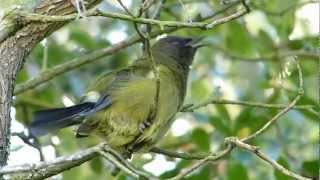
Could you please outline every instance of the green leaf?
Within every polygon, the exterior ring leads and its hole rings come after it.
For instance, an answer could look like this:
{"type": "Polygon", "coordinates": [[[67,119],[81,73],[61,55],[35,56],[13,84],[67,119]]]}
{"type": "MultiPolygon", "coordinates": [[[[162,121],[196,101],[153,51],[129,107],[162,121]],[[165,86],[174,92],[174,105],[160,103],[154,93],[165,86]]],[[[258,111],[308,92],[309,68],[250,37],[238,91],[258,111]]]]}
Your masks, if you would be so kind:
{"type": "Polygon", "coordinates": [[[299,100],[297,104],[299,105],[303,105],[307,104],[311,105],[315,105],[315,108],[314,108],[310,110],[300,110],[301,113],[306,117],[308,118],[305,118],[313,121],[318,122],[320,121],[320,116],[319,118],[320,114],[319,111],[320,107],[315,100],[310,98],[306,96],[302,96],[300,100],[299,100]]]}
{"type": "Polygon", "coordinates": [[[215,107],[221,117],[230,122],[231,119],[229,114],[228,110],[225,105],[215,105],[215,107]]]}
{"type": "Polygon", "coordinates": [[[257,40],[258,41],[253,41],[254,44],[257,48],[260,53],[262,53],[261,57],[263,57],[270,54],[270,53],[274,53],[274,50],[275,46],[273,41],[269,35],[265,31],[261,30],[258,35],[257,40]]]}
{"type": "Polygon", "coordinates": [[[77,29],[76,29],[72,31],[71,30],[70,37],[70,41],[74,41],[76,44],[81,46],[87,49],[91,49],[94,48],[95,44],[95,42],[94,42],[92,37],[91,37],[85,32],[81,30],[77,29]]]}
{"type": "Polygon", "coordinates": [[[191,175],[190,176],[185,178],[187,180],[205,180],[210,179],[210,172],[213,171],[209,168],[211,167],[206,166],[204,167],[202,167],[200,171],[200,172],[195,173],[191,175]]]}
{"type": "Polygon", "coordinates": [[[243,25],[235,21],[234,21],[227,23],[228,28],[226,34],[225,40],[226,42],[226,48],[230,49],[233,52],[237,54],[241,55],[241,57],[246,56],[244,57],[249,56],[253,54],[253,47],[252,40],[249,33],[248,32],[243,25]]]}
{"type": "Polygon", "coordinates": [[[248,180],[249,178],[247,173],[247,169],[243,165],[239,163],[234,163],[232,162],[228,164],[227,175],[227,180],[240,180],[238,179],[244,180],[248,180]]]}
{"type": "Polygon", "coordinates": [[[315,49],[318,45],[319,41],[318,40],[318,36],[307,36],[309,37],[304,37],[306,38],[292,40],[288,42],[290,44],[288,44],[290,48],[291,49],[295,49],[299,50],[304,49],[315,49]]]}
{"type": "Polygon", "coordinates": [[[21,69],[18,74],[17,77],[16,81],[17,85],[19,83],[21,83],[28,80],[29,76],[28,78],[28,74],[26,70],[26,69],[21,69]]]}
{"type": "Polygon", "coordinates": [[[95,173],[100,174],[101,174],[103,170],[103,166],[104,166],[102,161],[101,158],[97,157],[89,161],[91,168],[95,173]]]}
{"type": "MultiPolygon", "coordinates": [[[[281,15],[276,15],[272,16],[272,15],[267,16],[269,20],[276,28],[277,32],[281,39],[286,41],[293,30],[295,18],[295,11],[291,10],[280,16],[281,15]]],[[[298,4],[298,1],[292,0],[280,0],[282,1],[277,0],[273,0],[265,3],[266,4],[266,8],[268,11],[275,12],[280,12],[292,6],[296,5],[297,2],[298,4]]]]}
{"type": "Polygon", "coordinates": [[[84,175],[84,172],[81,167],[76,167],[74,168],[73,168],[69,171],[63,171],[62,176],[63,174],[63,179],[69,180],[74,179],[83,179],[84,175]]]}
{"type": "Polygon", "coordinates": [[[161,175],[160,176],[161,179],[168,179],[168,178],[176,176],[180,171],[182,169],[188,166],[191,162],[188,160],[182,160],[178,162],[175,169],[165,172],[161,175]]]}
{"type": "Polygon", "coordinates": [[[231,128],[230,130],[231,124],[227,124],[225,120],[222,118],[215,116],[211,116],[209,119],[209,121],[211,124],[212,125],[219,131],[225,135],[228,136],[232,135],[231,134],[231,128]]]}
{"type": "Polygon", "coordinates": [[[308,176],[311,177],[319,177],[319,160],[315,159],[317,160],[307,161],[303,162],[302,169],[303,167],[303,174],[308,176]]]}
{"type": "Polygon", "coordinates": [[[193,101],[195,101],[197,102],[206,100],[209,96],[210,92],[208,85],[204,82],[206,81],[196,80],[198,81],[193,81],[191,85],[191,94],[193,101]]]}
{"type": "Polygon", "coordinates": [[[207,151],[206,152],[210,150],[210,140],[209,136],[206,131],[202,130],[204,129],[197,128],[193,130],[191,137],[192,141],[203,151],[207,151]]]}
{"type": "Polygon", "coordinates": [[[272,112],[276,110],[273,109],[256,109],[248,107],[247,107],[243,110],[242,110],[234,122],[233,130],[233,134],[242,137],[244,137],[255,131],[259,129],[269,120],[268,117],[269,114],[276,114],[272,112]]]}

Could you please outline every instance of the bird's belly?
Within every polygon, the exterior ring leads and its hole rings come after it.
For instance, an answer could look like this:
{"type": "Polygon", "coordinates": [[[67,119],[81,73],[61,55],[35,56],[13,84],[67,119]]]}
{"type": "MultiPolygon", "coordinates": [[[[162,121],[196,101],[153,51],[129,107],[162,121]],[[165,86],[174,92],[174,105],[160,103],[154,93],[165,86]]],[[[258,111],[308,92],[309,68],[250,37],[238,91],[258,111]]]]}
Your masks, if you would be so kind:
{"type": "Polygon", "coordinates": [[[99,118],[100,120],[98,128],[96,129],[96,133],[103,139],[112,147],[116,148],[127,145],[131,142],[138,136],[139,132],[139,128],[140,122],[136,120],[137,115],[133,115],[132,113],[128,113],[128,108],[126,112],[118,112],[112,108],[111,108],[106,112],[104,112],[103,118],[99,118]]]}
{"type": "MultiPolygon", "coordinates": [[[[160,114],[149,120],[151,122],[150,126],[143,130],[141,127],[143,121],[136,121],[143,115],[139,114],[138,110],[135,114],[133,110],[132,113],[118,113],[112,112],[112,107],[109,111],[104,113],[105,117],[100,119],[99,127],[96,129],[96,133],[106,141],[111,147],[118,148],[122,146],[126,146],[133,143],[138,139],[137,143],[143,143],[140,145],[147,145],[149,147],[156,143],[164,134],[170,126],[170,121],[173,117],[176,111],[165,113],[160,114]]],[[[162,112],[167,110],[160,105],[158,107],[158,112],[162,112]]],[[[134,149],[139,149],[142,147],[138,147],[134,149]]],[[[143,114],[148,112],[142,112],[143,114]]],[[[147,107],[144,108],[147,109],[147,107]]]]}

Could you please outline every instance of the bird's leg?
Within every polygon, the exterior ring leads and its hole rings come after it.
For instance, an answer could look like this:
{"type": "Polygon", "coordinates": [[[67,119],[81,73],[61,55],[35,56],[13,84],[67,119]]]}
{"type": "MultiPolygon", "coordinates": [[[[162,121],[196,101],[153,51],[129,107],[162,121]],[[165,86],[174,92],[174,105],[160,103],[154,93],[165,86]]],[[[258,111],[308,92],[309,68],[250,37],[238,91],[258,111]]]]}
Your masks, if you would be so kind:
{"type": "Polygon", "coordinates": [[[101,155],[116,166],[118,168],[122,170],[128,174],[136,178],[142,178],[149,179],[150,175],[142,171],[138,170],[129,163],[121,153],[119,153],[107,145],[105,145],[99,152],[100,156],[101,155]]]}
{"type": "Polygon", "coordinates": [[[150,127],[156,115],[155,110],[154,112],[152,107],[149,113],[148,118],[139,125],[139,131],[142,135],[144,132],[144,130],[150,127]]]}
{"type": "Polygon", "coordinates": [[[27,136],[24,132],[18,133],[19,132],[14,132],[10,135],[15,136],[19,137],[24,143],[25,143],[33,147],[39,151],[40,159],[42,161],[44,160],[44,156],[42,150],[41,151],[41,146],[37,138],[30,134],[30,132],[27,136]]]}
{"type": "Polygon", "coordinates": [[[144,130],[148,128],[149,126],[150,128],[151,123],[148,121],[143,121],[139,126],[139,131],[142,135],[144,132],[144,130]]]}

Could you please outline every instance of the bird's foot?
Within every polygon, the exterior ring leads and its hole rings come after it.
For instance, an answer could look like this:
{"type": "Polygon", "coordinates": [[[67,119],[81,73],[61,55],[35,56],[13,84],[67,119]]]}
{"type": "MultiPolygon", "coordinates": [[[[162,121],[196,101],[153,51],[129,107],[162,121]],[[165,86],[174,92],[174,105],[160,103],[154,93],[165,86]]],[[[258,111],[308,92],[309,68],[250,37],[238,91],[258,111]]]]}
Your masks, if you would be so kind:
{"type": "Polygon", "coordinates": [[[143,122],[139,125],[139,131],[140,133],[144,133],[144,130],[152,125],[151,124],[149,121],[145,121],[143,122]]]}

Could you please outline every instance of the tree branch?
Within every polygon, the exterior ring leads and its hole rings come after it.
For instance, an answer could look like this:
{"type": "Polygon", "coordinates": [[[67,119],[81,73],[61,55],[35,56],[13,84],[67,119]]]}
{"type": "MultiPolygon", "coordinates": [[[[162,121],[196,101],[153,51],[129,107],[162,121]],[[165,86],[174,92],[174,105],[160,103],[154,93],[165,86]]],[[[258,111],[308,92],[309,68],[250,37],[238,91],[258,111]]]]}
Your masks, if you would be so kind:
{"type": "Polygon", "coordinates": [[[83,150],[77,152],[71,155],[67,156],[63,156],[55,159],[51,161],[35,163],[36,164],[27,164],[10,166],[6,166],[0,169],[0,175],[17,176],[22,179],[34,179],[32,180],[44,179],[60,173],[71,168],[78,166],[86,162],[99,155],[100,155],[117,166],[117,167],[121,169],[129,175],[136,178],[141,177],[151,179],[151,178],[155,179],[154,177],[144,172],[137,170],[130,164],[125,160],[115,151],[109,147],[105,143],[101,143],[93,147],[83,150]]]}
{"type": "Polygon", "coordinates": [[[250,140],[256,137],[264,132],[273,124],[282,116],[288,112],[291,108],[295,106],[295,105],[303,95],[304,93],[303,86],[303,82],[302,71],[300,66],[298,62],[296,62],[297,64],[298,73],[299,77],[299,87],[297,96],[294,99],[289,105],[279,112],[271,119],[261,128],[252,134],[247,137],[242,139],[241,141],[245,142],[250,140]]]}
{"type": "MultiPolygon", "coordinates": [[[[10,122],[10,109],[14,86],[17,73],[23,66],[25,58],[38,43],[47,36],[67,23],[68,22],[62,22],[42,23],[36,22],[22,23],[11,17],[16,9],[15,9],[1,19],[1,25],[0,40],[0,117],[0,166],[5,166],[9,152],[10,122]]],[[[57,15],[65,15],[74,13],[75,10],[70,1],[61,0],[55,1],[44,0],[37,2],[34,8],[30,3],[30,11],[40,14],[57,15]]],[[[100,0],[86,0],[87,4],[89,8],[97,4],[100,0]]]]}
{"type": "MultiPolygon", "coordinates": [[[[210,99],[208,100],[203,102],[196,105],[190,104],[185,105],[182,109],[181,112],[192,112],[196,109],[198,109],[206,106],[212,104],[216,104],[233,105],[237,105],[253,107],[262,108],[281,109],[285,108],[289,105],[281,104],[270,104],[258,102],[246,101],[238,101],[222,99],[210,99]]],[[[296,105],[291,107],[291,109],[302,110],[309,110],[315,108],[315,105],[296,105]]]]}
{"type": "Polygon", "coordinates": [[[230,137],[231,138],[226,138],[226,142],[227,142],[238,147],[242,149],[244,149],[254,154],[264,161],[268,163],[274,168],[284,174],[295,179],[302,180],[311,180],[311,178],[307,178],[300,175],[296,173],[289,170],[280,164],[268,157],[267,155],[260,151],[258,147],[247,144],[242,141],[241,141],[236,138],[230,137]]]}
{"type": "Polygon", "coordinates": [[[54,161],[41,162],[34,164],[29,164],[10,166],[6,166],[0,169],[0,175],[13,175],[19,173],[27,173],[23,175],[22,176],[26,179],[42,179],[53,176],[73,167],[76,167],[98,155],[98,151],[102,148],[104,144],[99,144],[99,145],[83,150],[77,152],[72,155],[60,157],[53,160],[54,161]]]}
{"type": "Polygon", "coordinates": [[[196,153],[188,153],[178,152],[170,151],[156,147],[153,147],[150,151],[154,153],[161,154],[165,155],[170,157],[183,159],[188,160],[200,160],[205,158],[211,155],[207,153],[202,154],[196,153]]]}
{"type": "MultiPolygon", "coordinates": [[[[154,19],[150,19],[141,17],[135,17],[128,15],[118,13],[104,12],[100,10],[96,9],[89,10],[83,15],[87,17],[90,16],[98,16],[117,19],[138,23],[158,26],[162,29],[164,28],[162,27],[191,28],[210,29],[218,25],[230,21],[239,17],[247,13],[248,13],[248,9],[244,8],[229,16],[210,22],[191,22],[169,21],[163,21],[154,19]]],[[[56,22],[64,22],[74,20],[78,18],[78,14],[73,14],[62,16],[51,15],[51,16],[39,14],[22,12],[18,12],[16,15],[16,18],[24,22],[41,22],[45,23],[56,22]]]]}
{"type": "MultiPolygon", "coordinates": [[[[50,80],[59,75],[72,70],[86,64],[94,62],[100,58],[110,55],[122,49],[142,41],[142,38],[136,35],[130,38],[112,46],[107,48],[101,49],[73,59],[62,64],[51,68],[39,74],[39,76],[27,81],[26,83],[18,84],[15,88],[14,95],[16,95],[26,91],[34,88],[41,84],[42,84],[50,80]]],[[[216,20],[214,24],[216,26],[227,22],[245,15],[240,13],[236,13],[230,16],[229,16],[216,20]]],[[[154,31],[150,33],[150,38],[153,38],[161,34],[165,33],[169,33],[179,29],[178,27],[173,27],[169,28],[165,28],[164,30],[154,31]]],[[[202,19],[205,20],[206,18],[202,19]]],[[[214,16],[209,16],[212,17],[214,16]]]]}
{"type": "Polygon", "coordinates": [[[169,179],[171,180],[175,180],[182,179],[200,167],[204,165],[209,162],[216,161],[224,157],[230,153],[233,149],[233,147],[229,145],[223,150],[219,151],[219,152],[212,155],[210,155],[198,161],[192,165],[186,168],[179,173],[179,174],[172,178],[169,179]]]}

